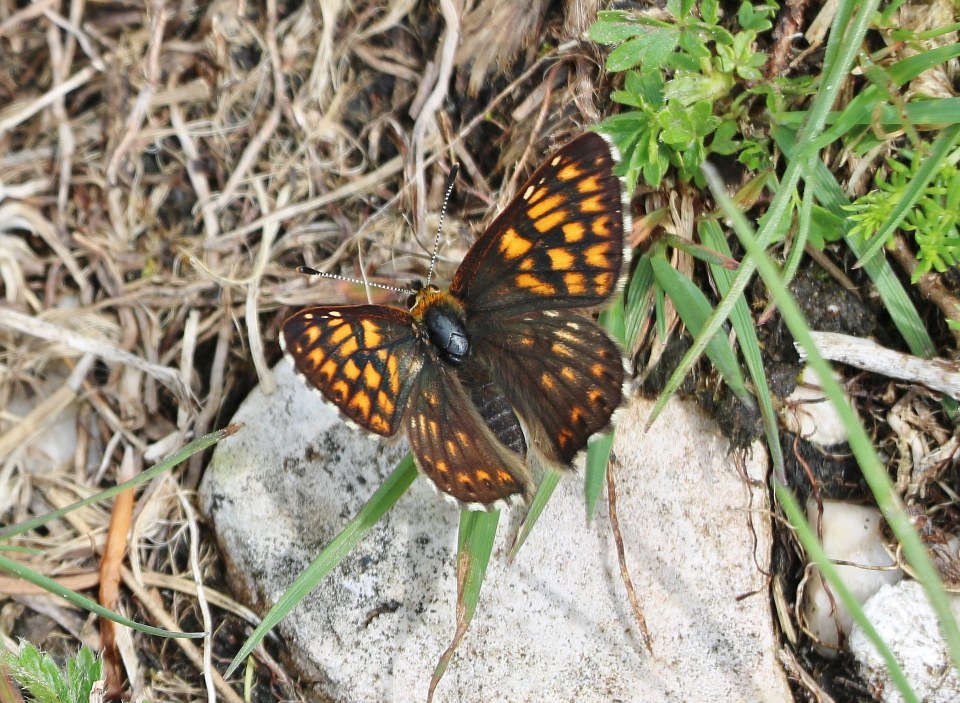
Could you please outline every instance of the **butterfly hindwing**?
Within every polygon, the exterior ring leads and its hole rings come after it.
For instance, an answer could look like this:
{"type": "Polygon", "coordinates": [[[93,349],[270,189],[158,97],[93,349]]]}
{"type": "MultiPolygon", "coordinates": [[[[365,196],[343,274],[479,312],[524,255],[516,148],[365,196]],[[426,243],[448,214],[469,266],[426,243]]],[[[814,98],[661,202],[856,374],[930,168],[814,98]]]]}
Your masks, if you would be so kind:
{"type": "Polygon", "coordinates": [[[281,345],[291,357],[298,371],[348,418],[365,429],[383,436],[393,435],[400,427],[409,396],[424,359],[424,343],[418,338],[410,313],[400,309],[374,305],[354,305],[307,308],[293,315],[282,326],[281,345]]]}
{"type": "Polygon", "coordinates": [[[506,318],[490,317],[477,321],[473,330],[471,363],[491,370],[494,381],[525,423],[532,442],[543,457],[566,467],[586,445],[589,438],[609,425],[611,416],[623,400],[624,369],[620,350],[594,321],[571,311],[553,311],[547,310],[506,318]]]}
{"type": "Polygon", "coordinates": [[[440,490],[469,508],[489,508],[501,503],[507,503],[516,497],[526,500],[532,487],[527,468],[521,457],[499,442],[478,412],[454,371],[435,358],[428,358],[422,367],[411,401],[410,413],[407,420],[410,443],[419,468],[440,490]]]}
{"type": "Polygon", "coordinates": [[[514,198],[470,249],[451,283],[450,292],[463,302],[469,314],[510,314],[527,310],[588,307],[602,303],[615,291],[624,262],[623,233],[629,226],[629,211],[624,204],[624,185],[612,171],[618,158],[614,147],[598,134],[586,133],[568,143],[536,170],[514,198]]]}

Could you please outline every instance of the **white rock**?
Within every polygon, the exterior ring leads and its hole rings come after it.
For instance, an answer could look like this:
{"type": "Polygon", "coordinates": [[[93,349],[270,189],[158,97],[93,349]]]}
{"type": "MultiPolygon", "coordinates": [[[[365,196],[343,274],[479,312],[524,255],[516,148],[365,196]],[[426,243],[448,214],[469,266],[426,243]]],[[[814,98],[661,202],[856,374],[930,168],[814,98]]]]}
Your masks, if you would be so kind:
{"type": "MultiPolygon", "coordinates": [[[[946,644],[940,635],[935,615],[920,584],[911,580],[904,580],[896,584],[883,587],[863,605],[865,614],[893,653],[917,697],[925,703],[951,703],[960,700],[960,677],[951,662],[946,644]]],[[[849,644],[850,650],[859,663],[865,679],[878,694],[882,703],[900,703],[904,700],[889,677],[885,663],[861,629],[854,625],[849,644]]],[[[951,608],[955,618],[960,618],[960,598],[955,594],[948,594],[951,600],[951,608]]]]}
{"type": "MultiPolygon", "coordinates": [[[[851,563],[835,565],[843,581],[861,604],[874,595],[882,586],[899,581],[903,575],[901,570],[896,568],[880,569],[869,567],[893,567],[895,562],[886,551],[880,530],[881,514],[876,507],[855,505],[836,501],[823,501],[823,515],[820,523],[823,548],[830,559],[851,563]]],[[[817,648],[826,656],[835,656],[840,642],[840,633],[845,638],[850,632],[852,619],[848,610],[839,599],[828,592],[818,570],[814,567],[804,589],[804,615],[807,626],[825,647],[817,648]]],[[[812,500],[807,503],[807,520],[815,530],[818,523],[817,504],[812,500]]]]}
{"type": "MultiPolygon", "coordinates": [[[[821,382],[815,371],[807,365],[802,372],[801,382],[784,402],[781,419],[786,429],[819,446],[828,447],[846,442],[848,438],[846,429],[832,403],[821,388],[821,382]]],[[[847,402],[854,407],[851,399],[847,396],[847,402]]]]}
{"type": "MultiPolygon", "coordinates": [[[[771,541],[765,493],[740,478],[714,425],[689,405],[671,404],[647,435],[639,432],[651,406],[638,403],[622,418],[615,447],[619,514],[629,565],[654,643],[654,657],[643,648],[621,579],[605,503],[600,505],[593,525],[585,526],[581,475],[566,476],[514,565],[506,565],[504,555],[513,532],[505,516],[473,622],[437,691],[437,701],[524,701],[635,702],[674,700],[792,701],[776,652],[766,578],[771,541]]],[[[235,417],[246,429],[219,445],[202,486],[203,505],[214,521],[234,576],[242,580],[263,611],[363,504],[402,454],[349,431],[299,383],[284,361],[277,368],[278,391],[268,399],[256,390],[235,417]]],[[[454,568],[458,511],[436,496],[423,477],[350,556],[278,628],[304,670],[320,681],[318,693],[339,701],[424,701],[432,671],[454,632],[456,587],[454,568]]],[[[757,448],[747,466],[750,477],[761,479],[766,467],[763,452],[757,448]]]]}

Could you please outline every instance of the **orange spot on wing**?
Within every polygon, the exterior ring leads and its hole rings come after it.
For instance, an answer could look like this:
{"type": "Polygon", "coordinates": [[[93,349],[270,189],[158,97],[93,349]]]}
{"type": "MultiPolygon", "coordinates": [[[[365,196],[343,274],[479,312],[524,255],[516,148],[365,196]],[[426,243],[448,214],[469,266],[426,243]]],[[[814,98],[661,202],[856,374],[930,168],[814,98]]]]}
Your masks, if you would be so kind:
{"type": "Polygon", "coordinates": [[[348,340],[344,342],[339,351],[342,356],[347,357],[353,355],[359,348],[358,342],[356,336],[351,336],[348,340]]]}
{"type": "Polygon", "coordinates": [[[542,386],[548,390],[554,390],[556,387],[556,383],[554,378],[550,374],[545,372],[541,375],[540,380],[542,386]]]}
{"type": "Polygon", "coordinates": [[[543,198],[547,193],[547,189],[541,187],[533,192],[530,196],[526,199],[529,204],[534,204],[543,198]]]}
{"type": "Polygon", "coordinates": [[[604,212],[606,209],[604,205],[602,195],[597,195],[584,199],[580,204],[580,208],[581,212],[585,213],[604,212]]]}
{"type": "Polygon", "coordinates": [[[614,278],[612,273],[606,272],[594,276],[595,288],[596,294],[602,296],[608,294],[612,288],[614,278]]]}
{"type": "Polygon", "coordinates": [[[574,221],[566,223],[561,228],[563,232],[566,243],[573,243],[582,239],[585,232],[584,226],[579,222],[574,221]]]}
{"type": "Polygon", "coordinates": [[[576,295],[586,293],[585,278],[583,274],[570,272],[565,274],[563,280],[569,294],[576,295]]]}
{"type": "Polygon", "coordinates": [[[357,409],[362,417],[365,419],[370,416],[371,408],[371,400],[365,391],[360,390],[360,391],[355,392],[349,403],[349,407],[357,409]]]}
{"type": "MultiPolygon", "coordinates": [[[[562,343],[556,342],[551,346],[551,351],[556,355],[567,357],[570,357],[574,355],[571,349],[562,343]]],[[[561,371],[561,375],[568,380],[573,380],[576,378],[571,369],[564,367],[561,371]]]]}
{"type": "Polygon", "coordinates": [[[309,325],[304,328],[305,335],[307,338],[307,345],[312,345],[316,343],[321,334],[321,328],[317,325],[309,325]]]}
{"type": "Polygon", "coordinates": [[[370,429],[381,434],[386,434],[391,432],[391,429],[388,423],[379,415],[372,415],[368,422],[370,429]]]}
{"type": "Polygon", "coordinates": [[[368,388],[375,389],[379,387],[382,381],[382,374],[376,369],[372,363],[368,362],[364,368],[363,373],[364,381],[368,388]]]}
{"type": "Polygon", "coordinates": [[[573,180],[579,177],[583,173],[573,164],[569,164],[559,171],[558,176],[561,180],[567,181],[573,180]]]}
{"type": "MultiPolygon", "coordinates": [[[[352,335],[352,331],[349,325],[341,325],[331,334],[330,341],[332,345],[338,345],[352,335]]],[[[337,320],[338,324],[343,321],[337,320]]]]}
{"type": "Polygon", "coordinates": [[[444,461],[440,460],[435,463],[434,468],[439,472],[444,474],[448,473],[449,469],[448,464],[444,461]]]}
{"type": "Polygon", "coordinates": [[[597,405],[604,397],[603,392],[597,388],[593,388],[589,390],[587,395],[589,402],[593,405],[597,405]]]}
{"type": "Polygon", "coordinates": [[[600,186],[595,174],[591,176],[580,179],[576,185],[578,192],[584,194],[600,190],[600,186]]]}
{"type": "Polygon", "coordinates": [[[531,220],[536,220],[565,202],[564,196],[557,194],[546,198],[528,209],[527,213],[531,220]]]}
{"type": "Polygon", "coordinates": [[[343,402],[349,394],[349,387],[346,382],[342,380],[338,380],[331,385],[331,391],[334,397],[337,402],[343,402]]]}
{"type": "Polygon", "coordinates": [[[604,215],[594,219],[591,225],[591,230],[594,235],[606,238],[611,235],[610,224],[610,220],[609,216],[604,215]]]}
{"type": "Polygon", "coordinates": [[[325,354],[323,350],[319,347],[313,349],[308,356],[309,361],[314,368],[319,368],[323,363],[325,358],[325,354]]]}
{"type": "Polygon", "coordinates": [[[566,250],[561,248],[548,249],[547,253],[551,261],[551,268],[556,271],[569,269],[575,261],[575,256],[566,250]]]}
{"type": "Polygon", "coordinates": [[[390,386],[390,389],[394,396],[398,395],[400,390],[400,380],[398,372],[398,366],[397,357],[389,354],[387,361],[387,368],[390,386]]]}
{"type": "Polygon", "coordinates": [[[520,274],[515,279],[518,286],[532,291],[541,295],[550,296],[557,294],[554,286],[530,274],[520,274]]]}
{"type": "Polygon", "coordinates": [[[509,228],[502,237],[499,246],[499,248],[507,260],[513,260],[527,253],[532,246],[532,242],[521,237],[514,228],[509,228]]]}
{"type": "Polygon", "coordinates": [[[338,368],[336,363],[333,359],[329,359],[319,368],[319,373],[326,378],[329,383],[334,377],[338,368]]]}
{"type": "Polygon", "coordinates": [[[379,391],[377,397],[377,405],[382,412],[387,415],[393,415],[395,409],[395,405],[392,398],[382,391],[379,391]]]}
{"type": "Polygon", "coordinates": [[[346,377],[352,381],[356,381],[359,377],[361,372],[356,363],[351,359],[347,359],[343,366],[343,372],[346,377]]]}
{"type": "Polygon", "coordinates": [[[608,241],[596,244],[589,247],[584,251],[584,257],[586,261],[591,267],[598,268],[609,268],[610,264],[608,258],[612,244],[608,241]]]}
{"type": "Polygon", "coordinates": [[[363,329],[363,340],[366,348],[370,348],[378,346],[382,340],[379,330],[379,326],[371,320],[364,319],[360,321],[363,329]]]}
{"type": "Polygon", "coordinates": [[[552,230],[570,218],[568,212],[564,210],[557,210],[547,215],[535,220],[534,225],[537,230],[542,233],[552,230]]]}
{"type": "Polygon", "coordinates": [[[575,372],[569,367],[563,367],[560,372],[561,376],[567,381],[572,382],[576,380],[577,376],[575,372]]]}

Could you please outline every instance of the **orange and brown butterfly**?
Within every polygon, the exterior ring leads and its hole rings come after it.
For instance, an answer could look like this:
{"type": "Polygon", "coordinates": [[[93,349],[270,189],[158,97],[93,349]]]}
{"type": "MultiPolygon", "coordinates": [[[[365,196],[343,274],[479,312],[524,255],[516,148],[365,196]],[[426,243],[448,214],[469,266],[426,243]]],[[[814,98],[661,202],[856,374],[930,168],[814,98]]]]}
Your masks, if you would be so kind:
{"type": "Polygon", "coordinates": [[[625,262],[624,231],[629,231],[629,208],[621,179],[613,173],[618,157],[615,147],[599,134],[585,133],[566,144],[541,165],[468,252],[446,292],[432,285],[416,286],[405,309],[376,305],[317,306],[301,310],[284,323],[280,342],[299,372],[350,420],[377,435],[392,436],[405,426],[418,467],[439,489],[470,509],[486,509],[531,496],[532,480],[526,457],[528,441],[549,464],[568,468],[593,435],[606,429],[623,398],[624,366],[619,348],[592,319],[575,311],[602,304],[615,293],[625,262]]]}

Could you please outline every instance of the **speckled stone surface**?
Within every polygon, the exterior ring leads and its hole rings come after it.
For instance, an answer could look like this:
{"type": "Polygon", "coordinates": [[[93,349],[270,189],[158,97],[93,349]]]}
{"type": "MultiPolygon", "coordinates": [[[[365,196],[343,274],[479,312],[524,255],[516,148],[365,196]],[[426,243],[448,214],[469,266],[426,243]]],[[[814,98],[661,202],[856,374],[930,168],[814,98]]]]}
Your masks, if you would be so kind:
{"type": "MultiPolygon", "coordinates": [[[[765,576],[771,540],[763,489],[751,488],[734,467],[727,445],[711,422],[689,405],[671,404],[649,433],[640,433],[650,405],[638,402],[629,408],[620,423],[615,447],[619,514],[630,568],[654,643],[653,657],[644,648],[622,584],[605,501],[590,526],[585,523],[581,475],[566,476],[514,565],[506,565],[505,556],[519,511],[505,514],[474,621],[437,691],[437,701],[527,701],[636,702],[673,700],[790,701],[789,691],[778,665],[765,576]]],[[[406,450],[404,441],[389,446],[350,430],[295,378],[287,362],[276,367],[278,391],[268,397],[255,390],[235,417],[245,429],[220,444],[202,485],[202,504],[214,523],[235,579],[263,612],[368,498],[406,450]]],[[[454,568],[458,510],[436,495],[425,479],[421,478],[357,549],[278,627],[321,701],[424,701],[431,674],[454,631],[456,586],[454,568]]],[[[762,479],[766,462],[761,450],[747,460],[748,475],[762,479]]]]}

